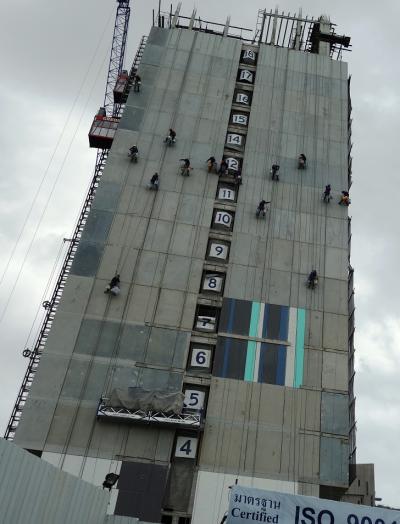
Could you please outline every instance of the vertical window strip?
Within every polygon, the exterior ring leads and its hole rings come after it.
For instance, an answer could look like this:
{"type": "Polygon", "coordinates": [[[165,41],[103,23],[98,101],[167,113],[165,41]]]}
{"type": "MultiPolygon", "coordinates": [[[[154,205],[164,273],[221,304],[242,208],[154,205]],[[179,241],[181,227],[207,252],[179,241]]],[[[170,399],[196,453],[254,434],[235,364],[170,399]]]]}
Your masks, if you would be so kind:
{"type": "Polygon", "coordinates": [[[288,332],[289,312],[289,308],[286,306],[281,306],[280,309],[280,317],[279,336],[279,340],[286,341],[288,336],[288,332]]]}
{"type": "Polygon", "coordinates": [[[278,358],[276,374],[276,384],[284,386],[285,384],[285,379],[286,357],[286,347],[282,345],[281,345],[277,347],[278,354],[278,358]]]}
{"type": "Polygon", "coordinates": [[[227,338],[225,340],[224,338],[223,355],[222,376],[222,377],[226,377],[228,376],[229,358],[230,351],[232,340],[233,339],[227,338]]]}
{"type": "MultiPolygon", "coordinates": [[[[245,369],[245,381],[254,381],[254,376],[258,376],[258,370],[255,370],[256,342],[252,341],[248,341],[247,348],[246,362],[245,369]]],[[[249,337],[253,338],[257,338],[258,333],[259,325],[260,308],[261,304],[257,302],[252,302],[251,314],[249,332],[249,337]]]]}

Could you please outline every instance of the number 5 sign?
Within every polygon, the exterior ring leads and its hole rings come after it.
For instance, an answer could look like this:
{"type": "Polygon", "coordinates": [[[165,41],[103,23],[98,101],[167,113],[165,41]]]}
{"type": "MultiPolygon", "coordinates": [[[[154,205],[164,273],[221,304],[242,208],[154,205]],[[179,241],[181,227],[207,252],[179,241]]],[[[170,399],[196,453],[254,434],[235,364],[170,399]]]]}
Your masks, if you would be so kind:
{"type": "Polygon", "coordinates": [[[205,397],[205,393],[206,392],[192,389],[186,389],[184,393],[185,394],[184,403],[184,407],[193,410],[199,410],[197,411],[203,410],[205,397]]]}

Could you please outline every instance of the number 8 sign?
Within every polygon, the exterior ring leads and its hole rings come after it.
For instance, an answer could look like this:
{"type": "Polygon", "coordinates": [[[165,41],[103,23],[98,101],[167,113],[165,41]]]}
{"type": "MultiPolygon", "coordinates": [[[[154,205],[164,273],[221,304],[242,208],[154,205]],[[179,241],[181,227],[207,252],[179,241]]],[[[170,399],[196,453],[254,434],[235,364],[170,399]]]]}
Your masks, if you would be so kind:
{"type": "Polygon", "coordinates": [[[209,273],[204,276],[203,285],[203,290],[205,291],[209,291],[217,293],[220,293],[222,288],[223,281],[223,277],[216,274],[210,273],[209,273]]]}

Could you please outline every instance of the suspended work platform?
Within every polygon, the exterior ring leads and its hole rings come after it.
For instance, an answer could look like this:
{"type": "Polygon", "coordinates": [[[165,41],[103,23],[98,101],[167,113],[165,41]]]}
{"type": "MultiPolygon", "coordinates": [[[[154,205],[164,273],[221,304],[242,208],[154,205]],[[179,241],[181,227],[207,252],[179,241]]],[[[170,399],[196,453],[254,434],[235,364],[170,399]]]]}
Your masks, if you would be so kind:
{"type": "Polygon", "coordinates": [[[203,417],[201,412],[185,412],[185,409],[181,414],[160,412],[154,411],[148,411],[137,409],[130,409],[123,407],[114,407],[107,405],[107,399],[101,399],[97,412],[98,419],[110,419],[118,421],[123,421],[135,423],[149,424],[173,428],[194,429],[200,430],[203,429],[203,417]]]}

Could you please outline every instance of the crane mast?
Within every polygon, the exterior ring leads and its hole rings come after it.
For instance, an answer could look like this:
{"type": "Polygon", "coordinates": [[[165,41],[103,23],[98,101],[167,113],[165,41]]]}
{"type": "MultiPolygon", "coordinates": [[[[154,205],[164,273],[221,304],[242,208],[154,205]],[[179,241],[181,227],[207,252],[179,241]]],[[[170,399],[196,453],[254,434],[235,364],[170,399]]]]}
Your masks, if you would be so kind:
{"type": "Polygon", "coordinates": [[[130,14],[129,0],[117,0],[118,4],[115,20],[113,37],[106,85],[104,101],[104,107],[108,116],[117,116],[117,104],[114,103],[113,90],[118,77],[122,72],[125,54],[128,29],[130,14]]]}

